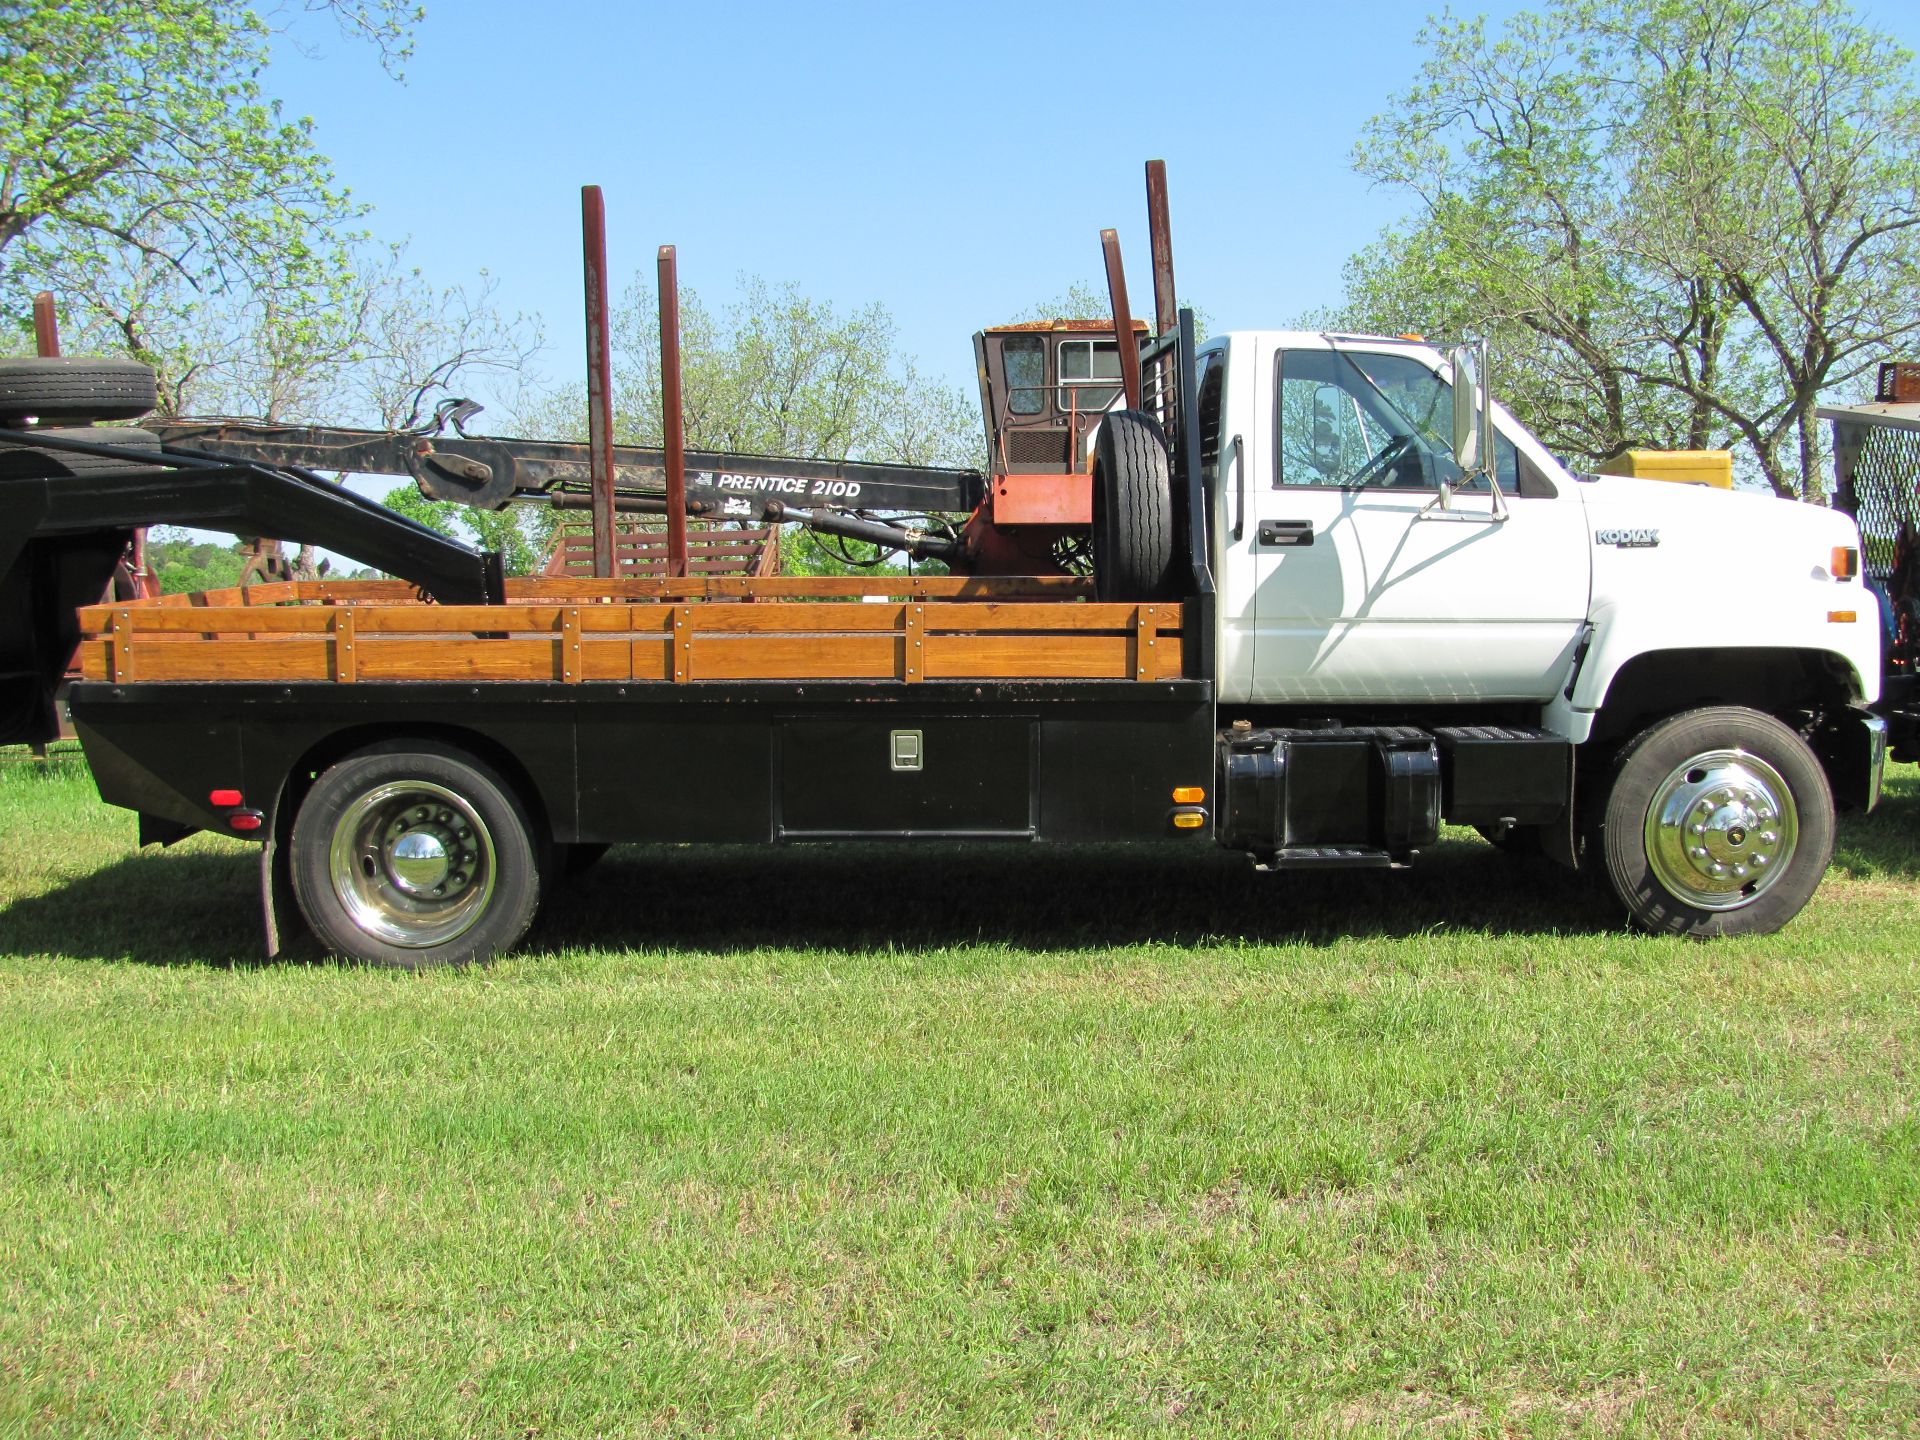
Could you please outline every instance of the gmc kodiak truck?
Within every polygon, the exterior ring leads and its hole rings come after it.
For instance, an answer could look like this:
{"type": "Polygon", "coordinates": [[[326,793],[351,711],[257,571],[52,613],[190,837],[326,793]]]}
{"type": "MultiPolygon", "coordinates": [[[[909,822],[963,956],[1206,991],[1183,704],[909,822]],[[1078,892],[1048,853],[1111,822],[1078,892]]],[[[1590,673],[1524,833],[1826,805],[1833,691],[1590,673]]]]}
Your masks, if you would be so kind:
{"type": "MultiPolygon", "coordinates": [[[[139,812],[143,840],[207,830],[261,841],[270,949],[297,914],[334,954],[404,967],[482,960],[518,942],[558,872],[617,842],[801,842],[875,838],[1228,846],[1267,870],[1411,865],[1449,820],[1595,875],[1644,928],[1701,937],[1772,932],[1806,905],[1830,860],[1836,809],[1874,805],[1884,762],[1878,614],[1860,581],[1859,532],[1844,514],[1776,499],[1569,472],[1487,395],[1483,353],[1407,340],[1288,331],[1238,331],[1197,344],[1186,312],[1153,336],[1115,325],[1004,327],[977,338],[993,464],[954,489],[972,508],[965,524],[809,511],[734,487],[711,516],[818,522],[947,560],[946,576],[543,578],[505,581],[464,548],[370,509],[299,467],[123,430],[74,423],[139,413],[75,400],[47,430],[0,376],[0,639],[15,738],[31,738],[76,641],[82,675],[67,701],[104,799],[139,812]],[[367,556],[407,581],[286,582],[194,596],[92,604],[133,522],[168,518],[279,532],[367,556]]],[[[495,470],[439,454],[442,475],[495,470]]],[[[776,464],[735,457],[731,478],[776,464]]]]}

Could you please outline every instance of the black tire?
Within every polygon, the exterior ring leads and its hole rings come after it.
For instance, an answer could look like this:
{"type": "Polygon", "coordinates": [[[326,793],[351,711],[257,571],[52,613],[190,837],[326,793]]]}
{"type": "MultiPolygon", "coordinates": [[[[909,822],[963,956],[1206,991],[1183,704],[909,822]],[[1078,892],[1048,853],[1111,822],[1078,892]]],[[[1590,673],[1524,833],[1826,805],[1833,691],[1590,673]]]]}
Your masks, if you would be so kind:
{"type": "Polygon", "coordinates": [[[14,423],[30,417],[53,423],[136,419],[152,411],[158,401],[154,370],[134,360],[87,357],[0,357],[0,422],[14,423]]]}
{"type": "MultiPolygon", "coordinates": [[[[98,456],[44,446],[17,444],[0,437],[0,478],[63,477],[123,472],[153,468],[159,462],[143,459],[98,456]]],[[[147,430],[117,426],[95,427],[36,427],[30,431],[8,433],[44,436],[133,451],[158,452],[162,441],[147,430]]]]}
{"type": "Polygon", "coordinates": [[[1142,412],[1122,410],[1108,413],[1101,422],[1095,449],[1092,542],[1096,598],[1102,601],[1133,602],[1171,598],[1175,589],[1175,529],[1170,462],[1164,434],[1156,419],[1142,412]]]}
{"type": "Polygon", "coordinates": [[[549,848],[539,843],[515,790],[482,762],[457,750],[424,741],[388,743],[347,757],[321,773],[293,821],[289,858],[294,890],[302,913],[321,942],[334,954],[375,965],[408,969],[484,962],[517,944],[532,923],[540,901],[549,848]],[[402,842],[419,837],[410,852],[399,851],[402,842]]]}
{"type": "Polygon", "coordinates": [[[1830,787],[1818,760],[1800,737],[1774,717],[1742,707],[1711,707],[1681,713],[1647,728],[1619,754],[1599,821],[1598,847],[1613,888],[1638,924],[1652,931],[1702,938],[1773,933],[1799,913],[1824,877],[1834,845],[1834,808],[1830,787]]]}

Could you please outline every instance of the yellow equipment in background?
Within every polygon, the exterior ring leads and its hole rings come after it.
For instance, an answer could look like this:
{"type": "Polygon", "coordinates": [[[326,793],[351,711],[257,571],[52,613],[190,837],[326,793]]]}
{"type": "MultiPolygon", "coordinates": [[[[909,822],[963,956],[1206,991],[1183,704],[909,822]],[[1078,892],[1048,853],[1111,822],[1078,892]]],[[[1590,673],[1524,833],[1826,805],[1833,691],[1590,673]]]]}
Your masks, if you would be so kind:
{"type": "Polygon", "coordinates": [[[1732,454],[1726,450],[1690,450],[1676,451],[1630,450],[1597,465],[1598,473],[1710,486],[1723,489],[1733,489],[1732,454]]]}

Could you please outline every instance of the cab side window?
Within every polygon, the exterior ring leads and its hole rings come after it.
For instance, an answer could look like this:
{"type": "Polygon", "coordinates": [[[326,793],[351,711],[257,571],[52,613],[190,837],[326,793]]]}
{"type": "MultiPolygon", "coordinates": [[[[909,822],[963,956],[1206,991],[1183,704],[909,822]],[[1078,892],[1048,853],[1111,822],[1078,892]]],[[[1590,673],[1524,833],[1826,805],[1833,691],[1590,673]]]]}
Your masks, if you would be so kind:
{"type": "Polygon", "coordinates": [[[1008,337],[1003,343],[1002,358],[1008,394],[1007,407],[1009,413],[1018,416],[1037,415],[1042,411],[1046,397],[1046,372],[1044,343],[1038,335],[1008,337]]]}
{"type": "MultiPolygon", "coordinates": [[[[1433,489],[1443,482],[1469,491],[1486,489],[1483,476],[1462,487],[1462,473],[1451,457],[1451,387],[1413,356],[1324,350],[1288,350],[1279,354],[1276,406],[1278,462],[1273,484],[1290,487],[1433,489]]],[[[1496,469],[1503,493],[1518,493],[1518,457],[1512,442],[1500,436],[1495,445],[1496,469]]]]}

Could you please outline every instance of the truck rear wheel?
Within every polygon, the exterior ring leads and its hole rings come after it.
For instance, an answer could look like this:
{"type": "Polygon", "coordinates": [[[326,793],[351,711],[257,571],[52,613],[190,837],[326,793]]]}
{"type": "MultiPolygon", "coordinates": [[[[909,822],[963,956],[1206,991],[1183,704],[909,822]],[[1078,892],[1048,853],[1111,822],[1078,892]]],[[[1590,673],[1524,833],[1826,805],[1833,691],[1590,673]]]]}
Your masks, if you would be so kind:
{"type": "Polygon", "coordinates": [[[414,742],[359,752],[323,771],[299,809],[291,833],[290,866],[299,907],[319,939],[337,955],[377,965],[410,969],[483,962],[510,948],[525,934],[538,908],[545,851],[536,844],[525,810],[509,785],[478,760],[448,748],[414,742]]]}
{"type": "Polygon", "coordinates": [[[1122,410],[1106,414],[1101,423],[1095,447],[1092,530],[1096,598],[1111,602],[1144,601],[1169,598],[1173,592],[1175,533],[1170,462],[1163,432],[1156,419],[1140,411],[1122,410]]]}
{"type": "Polygon", "coordinates": [[[1799,735],[1771,716],[1740,707],[1711,707],[1678,714],[1647,729],[1617,759],[1601,822],[1605,868],[1616,892],[1639,924],[1652,931],[1700,937],[1771,934],[1797,915],[1816,890],[1832,856],[1835,812],[1829,785],[1816,757],[1799,735]]]}
{"type": "Polygon", "coordinates": [[[43,422],[76,422],[135,419],[153,410],[158,400],[155,373],[151,367],[129,359],[82,357],[0,357],[0,422],[16,422],[33,416],[43,422]]]}

